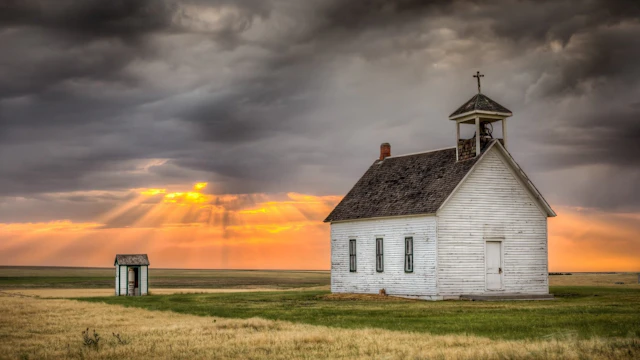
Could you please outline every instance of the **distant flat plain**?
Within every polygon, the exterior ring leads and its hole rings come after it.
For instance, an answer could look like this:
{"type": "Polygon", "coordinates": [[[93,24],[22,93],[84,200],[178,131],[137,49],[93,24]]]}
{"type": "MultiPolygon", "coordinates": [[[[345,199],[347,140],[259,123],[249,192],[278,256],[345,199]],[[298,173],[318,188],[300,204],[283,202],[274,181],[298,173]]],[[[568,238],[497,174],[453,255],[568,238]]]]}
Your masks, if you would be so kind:
{"type": "MultiPolygon", "coordinates": [[[[283,289],[324,286],[330,283],[330,271],[252,270],[223,270],[201,269],[165,269],[149,268],[150,289],[166,288],[174,289],[283,289]]],[[[115,289],[115,268],[84,268],[62,267],[34,267],[0,266],[0,289],[115,289]]]]}
{"type": "MultiPolygon", "coordinates": [[[[207,269],[173,269],[149,268],[150,288],[189,289],[283,289],[325,286],[330,285],[330,272],[326,270],[229,270],[207,269]]],[[[75,289],[114,289],[115,273],[114,268],[50,267],[26,266],[0,266],[0,289],[34,289],[38,288],[75,289]]],[[[596,286],[633,287],[638,285],[638,273],[624,272],[575,272],[570,275],[553,275],[549,276],[550,286],[596,286]],[[625,284],[615,284],[621,282],[625,284]]]]}

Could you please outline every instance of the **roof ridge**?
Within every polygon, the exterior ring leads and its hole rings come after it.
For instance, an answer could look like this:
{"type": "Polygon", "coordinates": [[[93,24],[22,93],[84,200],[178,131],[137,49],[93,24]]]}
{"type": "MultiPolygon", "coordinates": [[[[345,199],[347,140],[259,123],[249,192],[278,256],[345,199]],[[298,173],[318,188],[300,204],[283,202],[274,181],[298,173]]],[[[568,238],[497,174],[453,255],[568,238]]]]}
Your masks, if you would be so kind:
{"type": "Polygon", "coordinates": [[[407,156],[417,155],[429,153],[433,152],[446,150],[451,149],[455,149],[456,147],[454,146],[450,146],[452,147],[448,147],[431,150],[419,152],[410,153],[406,154],[390,156],[385,158],[385,160],[391,158],[395,158],[407,156]]]}

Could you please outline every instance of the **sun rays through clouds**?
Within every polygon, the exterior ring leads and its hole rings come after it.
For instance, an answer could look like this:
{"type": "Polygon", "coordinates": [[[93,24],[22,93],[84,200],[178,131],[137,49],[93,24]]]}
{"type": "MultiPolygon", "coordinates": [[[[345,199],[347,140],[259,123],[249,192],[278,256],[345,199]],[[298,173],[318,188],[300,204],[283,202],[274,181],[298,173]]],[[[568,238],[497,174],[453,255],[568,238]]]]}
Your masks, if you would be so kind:
{"type": "MultiPolygon", "coordinates": [[[[57,201],[63,200],[78,206],[105,202],[109,205],[96,215],[49,221],[0,223],[0,265],[34,265],[110,266],[114,253],[148,253],[157,267],[257,269],[328,269],[330,265],[330,245],[329,226],[321,222],[342,197],[336,196],[319,196],[297,193],[216,194],[211,184],[200,182],[189,185],[131,189],[125,193],[81,192],[54,195],[57,201]]],[[[633,213],[605,213],[586,208],[558,207],[559,216],[549,222],[549,271],[633,271],[640,267],[640,262],[633,255],[640,251],[634,237],[640,230],[638,226],[640,215],[633,213]]]]}
{"type": "Polygon", "coordinates": [[[1,263],[18,265],[36,263],[53,265],[65,263],[79,266],[100,264],[107,267],[114,253],[148,252],[158,265],[165,267],[327,269],[329,264],[328,226],[322,223],[324,217],[341,198],[337,196],[316,196],[296,193],[274,194],[210,194],[207,182],[199,182],[190,187],[145,188],[134,189],[121,201],[88,222],[74,222],[69,220],[35,223],[0,224],[1,263]],[[299,254],[314,254],[302,258],[299,254]]]}

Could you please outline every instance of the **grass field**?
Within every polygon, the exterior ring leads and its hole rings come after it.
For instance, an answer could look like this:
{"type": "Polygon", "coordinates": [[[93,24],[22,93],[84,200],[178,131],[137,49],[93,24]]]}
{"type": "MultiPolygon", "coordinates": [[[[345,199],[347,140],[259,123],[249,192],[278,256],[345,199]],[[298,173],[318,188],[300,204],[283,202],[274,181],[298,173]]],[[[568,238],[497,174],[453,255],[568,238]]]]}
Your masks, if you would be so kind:
{"type": "MultiPolygon", "coordinates": [[[[279,289],[322,286],[330,283],[329,271],[326,271],[226,270],[150,269],[149,274],[150,288],[177,288],[181,289],[188,288],[214,289],[227,288],[268,288],[279,289]]],[[[0,267],[0,289],[47,289],[56,288],[60,289],[81,288],[113,289],[115,281],[115,270],[111,268],[73,268],[51,267],[6,267],[0,267]]]]}
{"type": "Polygon", "coordinates": [[[5,282],[0,284],[0,358],[82,358],[86,359],[159,358],[297,359],[301,358],[476,359],[541,359],[640,358],[640,289],[636,274],[579,274],[550,277],[551,289],[558,299],[551,301],[532,301],[482,302],[456,301],[427,302],[372,295],[332,295],[327,290],[329,272],[182,270],[152,270],[151,297],[114,297],[111,289],[92,286],[91,279],[101,278],[112,269],[19,268],[3,267],[0,272],[5,282]],[[81,332],[88,327],[95,329],[103,336],[99,348],[83,345],[81,332]],[[69,297],[92,296],[78,300],[43,298],[47,296],[69,297]],[[126,345],[117,341],[112,332],[123,334],[126,345]],[[171,293],[196,290],[191,294],[171,293]]]}
{"type": "Polygon", "coordinates": [[[326,291],[312,291],[212,294],[181,294],[164,296],[87,298],[83,300],[156,310],[165,310],[188,314],[236,318],[250,318],[254,317],[352,329],[363,328],[376,328],[437,334],[470,334],[496,339],[525,339],[561,336],[576,336],[582,339],[594,337],[640,337],[640,289],[593,287],[555,287],[550,290],[558,297],[556,301],[523,301],[485,302],[453,301],[431,302],[374,296],[347,296],[331,295],[326,291]]]}
{"type": "Polygon", "coordinates": [[[180,314],[169,311],[153,311],[137,308],[126,308],[100,303],[81,302],[65,299],[43,299],[5,296],[0,294],[0,358],[13,359],[67,358],[72,359],[278,359],[332,359],[336,358],[359,359],[597,359],[637,359],[640,355],[640,339],[632,337],[614,338],[595,337],[583,340],[570,333],[556,334],[552,337],[534,338],[523,340],[494,340],[484,337],[469,335],[437,335],[407,331],[394,331],[372,328],[344,329],[254,318],[238,319],[180,314]],[[98,346],[84,345],[81,332],[87,328],[102,335],[98,346]],[[122,342],[117,340],[113,333],[119,334],[122,342]]]}

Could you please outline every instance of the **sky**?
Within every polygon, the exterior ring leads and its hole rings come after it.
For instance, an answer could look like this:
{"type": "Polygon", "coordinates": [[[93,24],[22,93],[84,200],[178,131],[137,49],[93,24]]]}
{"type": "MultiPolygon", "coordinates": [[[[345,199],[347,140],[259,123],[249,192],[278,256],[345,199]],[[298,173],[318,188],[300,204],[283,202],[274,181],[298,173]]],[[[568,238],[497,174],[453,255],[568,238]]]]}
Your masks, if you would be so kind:
{"type": "Polygon", "coordinates": [[[148,253],[153,266],[187,268],[326,269],[330,267],[329,225],[321,222],[379,154],[379,143],[390,142],[393,156],[454,146],[456,129],[447,116],[477,92],[474,73],[483,72],[482,92],[514,112],[508,127],[509,150],[559,215],[549,220],[549,267],[551,271],[639,271],[640,261],[640,97],[640,1],[586,1],[250,0],[58,0],[5,0],[0,3],[0,161],[0,265],[112,266],[115,253],[148,253]]]}

